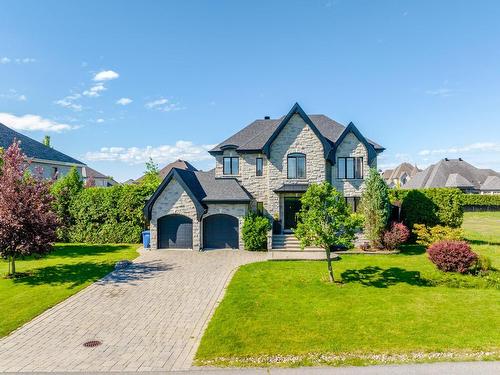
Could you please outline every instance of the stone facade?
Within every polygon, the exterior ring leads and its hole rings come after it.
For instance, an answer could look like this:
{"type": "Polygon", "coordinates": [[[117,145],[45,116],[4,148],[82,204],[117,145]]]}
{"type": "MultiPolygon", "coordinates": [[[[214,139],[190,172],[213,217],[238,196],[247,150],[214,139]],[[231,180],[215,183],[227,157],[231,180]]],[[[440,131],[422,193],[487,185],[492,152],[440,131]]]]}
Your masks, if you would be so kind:
{"type": "Polygon", "coordinates": [[[189,217],[193,222],[193,249],[200,250],[200,224],[198,220],[195,206],[192,200],[180,184],[173,178],[157,199],[152,209],[150,224],[151,238],[151,248],[156,250],[158,245],[157,240],[157,221],[159,218],[169,214],[180,214],[189,217]]]}
{"type": "Polygon", "coordinates": [[[368,164],[368,153],[366,148],[362,142],[351,132],[346,135],[341,144],[337,147],[336,154],[336,161],[338,157],[363,157],[363,179],[338,179],[337,162],[331,168],[331,184],[346,197],[357,197],[361,196],[364,186],[364,178],[366,178],[371,167],[376,168],[376,161],[375,159],[371,165],[368,164]]]}

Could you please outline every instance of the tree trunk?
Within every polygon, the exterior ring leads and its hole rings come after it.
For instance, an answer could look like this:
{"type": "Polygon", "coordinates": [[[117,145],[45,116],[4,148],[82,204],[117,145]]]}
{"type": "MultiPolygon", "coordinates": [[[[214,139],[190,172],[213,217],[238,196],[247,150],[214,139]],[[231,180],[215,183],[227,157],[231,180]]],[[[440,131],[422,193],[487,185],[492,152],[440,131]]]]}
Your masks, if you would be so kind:
{"type": "Polygon", "coordinates": [[[326,251],[328,268],[330,282],[334,282],[334,275],[333,273],[331,255],[330,248],[326,248],[325,251],[326,251]]]}
{"type": "Polygon", "coordinates": [[[15,260],[15,256],[12,256],[11,259],[11,275],[14,276],[15,276],[16,272],[15,260]]]}
{"type": "Polygon", "coordinates": [[[11,257],[9,256],[7,257],[8,261],[8,270],[7,275],[10,275],[11,273],[11,257]]]}

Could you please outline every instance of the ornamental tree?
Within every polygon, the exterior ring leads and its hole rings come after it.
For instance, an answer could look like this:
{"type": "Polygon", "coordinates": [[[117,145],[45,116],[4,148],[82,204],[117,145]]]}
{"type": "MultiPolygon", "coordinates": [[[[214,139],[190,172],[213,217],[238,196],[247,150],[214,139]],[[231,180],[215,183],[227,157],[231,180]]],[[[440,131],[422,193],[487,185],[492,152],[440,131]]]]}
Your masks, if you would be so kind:
{"type": "Polygon", "coordinates": [[[26,157],[20,149],[20,142],[15,140],[3,155],[3,164],[0,174],[0,256],[9,260],[9,274],[15,276],[16,272],[15,262],[17,258],[34,254],[42,255],[51,251],[53,243],[56,238],[56,230],[58,222],[56,214],[52,210],[53,198],[49,191],[49,181],[43,180],[40,172],[33,175],[28,171],[29,163],[26,162],[26,157]]]}
{"type": "Polygon", "coordinates": [[[154,186],[155,188],[159,186],[161,184],[161,180],[159,168],[157,163],[155,163],[151,157],[150,157],[148,161],[144,164],[146,168],[145,173],[141,181],[141,184],[154,186]]]}
{"type": "Polygon", "coordinates": [[[83,182],[75,166],[66,175],[54,182],[51,188],[51,193],[54,197],[53,204],[53,208],[59,219],[60,225],[57,231],[57,235],[59,240],[64,242],[68,241],[68,233],[69,229],[75,222],[74,218],[70,211],[71,205],[83,188],[83,182]]]}
{"type": "Polygon", "coordinates": [[[307,246],[313,245],[324,249],[327,257],[329,278],[332,283],[334,279],[331,258],[331,252],[337,248],[345,247],[348,248],[352,247],[353,242],[357,228],[362,224],[360,218],[357,214],[352,214],[343,197],[333,186],[326,181],[320,184],[314,184],[310,185],[307,191],[302,195],[301,200],[302,207],[298,215],[298,223],[295,231],[295,235],[299,240],[302,249],[307,246]]]}
{"type": "Polygon", "coordinates": [[[378,247],[382,245],[383,235],[389,219],[390,213],[390,205],[388,188],[385,182],[376,169],[372,168],[366,181],[365,189],[362,195],[361,202],[362,212],[364,216],[364,224],[365,234],[373,247],[378,247]]]}

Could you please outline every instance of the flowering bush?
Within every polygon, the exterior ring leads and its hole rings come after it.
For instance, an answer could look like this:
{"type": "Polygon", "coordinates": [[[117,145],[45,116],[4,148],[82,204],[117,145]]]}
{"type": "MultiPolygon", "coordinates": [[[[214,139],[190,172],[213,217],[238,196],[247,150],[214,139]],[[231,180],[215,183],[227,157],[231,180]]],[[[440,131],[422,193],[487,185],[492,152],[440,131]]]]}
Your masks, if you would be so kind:
{"type": "Polygon", "coordinates": [[[402,223],[394,222],[389,230],[385,231],[383,238],[383,242],[386,248],[389,249],[394,250],[409,239],[410,233],[409,229],[402,223]]]}
{"type": "Polygon", "coordinates": [[[429,259],[441,270],[447,272],[452,272],[467,273],[476,263],[478,258],[477,254],[473,252],[467,242],[463,241],[440,241],[431,245],[427,250],[429,259]]]}

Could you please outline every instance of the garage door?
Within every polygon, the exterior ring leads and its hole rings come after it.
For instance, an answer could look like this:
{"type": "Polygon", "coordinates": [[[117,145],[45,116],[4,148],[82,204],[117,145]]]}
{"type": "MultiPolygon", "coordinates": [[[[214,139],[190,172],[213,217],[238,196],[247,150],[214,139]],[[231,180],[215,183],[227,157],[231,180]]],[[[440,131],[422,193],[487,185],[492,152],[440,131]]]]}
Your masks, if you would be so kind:
{"type": "Polygon", "coordinates": [[[158,248],[192,248],[193,232],[193,224],[191,219],[182,215],[173,214],[173,215],[164,216],[158,219],[158,248]]]}
{"type": "Polygon", "coordinates": [[[223,214],[217,214],[206,217],[203,221],[203,230],[204,248],[208,249],[221,248],[238,248],[238,219],[232,216],[223,214]]]}

